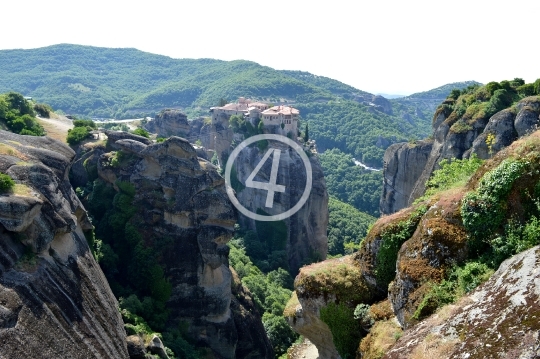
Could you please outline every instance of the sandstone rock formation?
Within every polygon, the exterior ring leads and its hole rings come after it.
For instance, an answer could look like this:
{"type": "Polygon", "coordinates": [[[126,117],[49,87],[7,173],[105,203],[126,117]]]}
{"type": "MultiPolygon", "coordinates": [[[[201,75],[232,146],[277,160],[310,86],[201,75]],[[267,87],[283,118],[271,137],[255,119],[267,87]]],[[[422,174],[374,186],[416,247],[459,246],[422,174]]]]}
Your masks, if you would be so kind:
{"type": "Polygon", "coordinates": [[[520,101],[514,108],[503,110],[493,115],[489,120],[481,118],[472,122],[465,116],[459,119],[449,114],[442,108],[435,113],[433,120],[433,141],[430,149],[429,142],[422,142],[419,148],[408,148],[403,144],[398,144],[388,147],[384,157],[384,183],[380,206],[381,215],[393,213],[410,204],[425,193],[425,184],[442,159],[467,158],[474,153],[480,158],[486,159],[512,143],[517,138],[535,130],[540,122],[540,102],[537,97],[529,97],[520,101]],[[494,135],[494,141],[490,150],[487,145],[486,140],[488,134],[494,135]],[[423,159],[426,151],[430,151],[427,160],[423,159]],[[463,123],[462,127],[455,126],[458,122],[463,123]],[[411,184],[414,180],[414,185],[411,190],[411,184]],[[419,151],[424,151],[420,157],[419,151]],[[412,161],[418,159],[418,164],[412,161]],[[398,179],[406,179],[404,182],[398,179]]]}
{"type": "MultiPolygon", "coordinates": [[[[176,329],[181,322],[189,323],[189,335],[197,342],[212,349],[218,358],[273,358],[273,351],[264,331],[251,331],[252,337],[240,337],[238,333],[247,331],[238,325],[248,316],[244,312],[254,311],[247,300],[242,304],[235,301],[231,287],[232,278],[228,263],[228,248],[226,244],[231,237],[236,219],[236,214],[225,192],[224,180],[209,162],[198,157],[196,151],[187,140],[174,136],[161,143],[148,145],[130,138],[108,139],[108,147],[117,149],[117,152],[107,152],[100,157],[97,166],[100,179],[117,188],[118,181],[128,182],[136,189],[133,202],[136,212],[131,221],[147,243],[154,243],[154,249],[160,253],[158,261],[164,269],[166,277],[172,286],[172,294],[167,303],[170,313],[167,325],[176,329]],[[121,152],[126,160],[114,166],[112,159],[121,152]]],[[[252,312],[251,321],[262,327],[260,316],[252,312]]]]}
{"type": "Polygon", "coordinates": [[[0,130],[0,172],[10,175],[16,182],[15,189],[0,195],[0,358],[128,358],[123,323],[117,308],[118,304],[112,293],[102,272],[89,249],[84,232],[93,229],[85,210],[76,196],[68,180],[70,164],[75,154],[68,146],[46,137],[21,136],[0,130]]]}
{"type": "Polygon", "coordinates": [[[538,280],[540,269],[540,247],[536,246],[505,261],[488,281],[454,305],[450,305],[405,333],[387,354],[383,358],[396,358],[412,357],[416,354],[429,351],[433,358],[538,358],[540,350],[539,324],[540,308],[540,284],[538,280]]]}
{"type": "Polygon", "coordinates": [[[383,190],[381,195],[380,208],[380,212],[386,214],[394,213],[399,209],[407,207],[410,201],[409,195],[415,187],[416,183],[422,174],[427,163],[432,149],[433,141],[419,141],[415,144],[403,143],[392,144],[386,151],[383,160],[384,166],[383,171],[383,190]]]}
{"type": "MultiPolygon", "coordinates": [[[[312,187],[308,199],[298,212],[290,217],[283,220],[287,228],[287,236],[284,247],[279,249],[286,250],[290,272],[295,274],[298,269],[309,260],[326,258],[328,249],[327,238],[328,212],[328,196],[322,168],[318,159],[315,155],[311,155],[309,159],[312,170],[312,187]]],[[[272,141],[268,148],[276,148],[281,150],[279,166],[277,173],[277,183],[285,186],[285,193],[276,193],[271,209],[266,207],[267,191],[241,187],[236,189],[236,195],[241,204],[256,214],[263,211],[269,214],[283,213],[289,210],[299,202],[306,187],[308,173],[299,154],[291,148],[279,142],[272,141]]],[[[241,151],[235,162],[235,166],[237,177],[240,183],[245,183],[262,159],[268,149],[261,150],[257,147],[248,147],[241,151]]],[[[256,180],[269,184],[271,171],[271,161],[267,160],[258,173],[256,180]]],[[[245,226],[255,231],[257,230],[257,222],[242,215],[240,219],[245,226]]]]}
{"type": "Polygon", "coordinates": [[[153,120],[147,122],[144,126],[145,129],[162,137],[167,137],[174,136],[185,137],[190,133],[190,129],[186,115],[179,110],[171,109],[161,111],[153,120]]]}

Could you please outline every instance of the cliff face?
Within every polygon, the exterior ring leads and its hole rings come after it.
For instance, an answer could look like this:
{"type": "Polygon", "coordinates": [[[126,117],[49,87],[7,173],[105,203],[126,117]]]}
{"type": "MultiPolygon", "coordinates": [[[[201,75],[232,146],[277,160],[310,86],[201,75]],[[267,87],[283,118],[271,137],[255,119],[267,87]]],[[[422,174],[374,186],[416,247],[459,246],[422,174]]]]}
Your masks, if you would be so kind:
{"type": "Polygon", "coordinates": [[[479,158],[486,159],[509,145],[518,138],[535,130],[540,122],[540,102],[537,97],[529,97],[522,100],[514,107],[500,111],[489,118],[480,118],[472,120],[466,112],[460,119],[453,113],[440,109],[435,113],[433,120],[433,138],[431,146],[421,140],[420,146],[406,148],[406,144],[398,144],[388,147],[384,157],[384,183],[380,206],[381,214],[388,214],[396,212],[409,205],[424,194],[426,182],[437,168],[442,159],[467,158],[472,154],[476,154],[479,158]],[[494,137],[490,149],[486,141],[489,134],[494,137]]]}
{"type": "MultiPolygon", "coordinates": [[[[286,226],[287,230],[281,246],[273,246],[273,250],[286,250],[289,268],[293,274],[309,259],[326,258],[328,249],[327,238],[328,212],[328,198],[323,171],[316,155],[311,155],[309,159],[312,170],[312,188],[308,199],[299,211],[290,217],[282,221],[286,226]]],[[[307,183],[307,173],[301,158],[297,152],[283,144],[272,141],[269,148],[279,148],[281,153],[276,183],[285,186],[285,194],[275,193],[272,209],[266,207],[267,191],[250,188],[237,188],[236,195],[241,204],[253,212],[262,211],[272,214],[285,212],[294,206],[299,202],[307,183]]],[[[267,149],[262,151],[255,147],[248,147],[241,151],[235,162],[235,167],[238,180],[243,184],[260,162],[267,149]]],[[[257,181],[269,184],[271,171],[270,166],[271,161],[267,160],[256,177],[257,181]]],[[[256,231],[258,224],[253,220],[241,215],[241,221],[246,227],[256,231]]]]}
{"type": "Polygon", "coordinates": [[[188,135],[190,131],[190,127],[188,123],[187,116],[179,110],[174,110],[168,109],[160,112],[155,118],[144,125],[145,129],[162,137],[177,136],[184,137],[188,135]]]}
{"type": "Polygon", "coordinates": [[[17,183],[12,191],[0,194],[0,340],[1,344],[0,357],[8,358],[127,358],[126,335],[115,299],[102,272],[91,253],[83,232],[92,229],[85,210],[76,196],[68,180],[70,164],[76,153],[60,142],[44,137],[21,136],[0,130],[0,171],[11,176],[17,183]]]}
{"type": "Polygon", "coordinates": [[[114,133],[108,133],[108,145],[113,152],[106,151],[99,159],[97,166],[99,177],[116,188],[118,181],[128,182],[136,189],[132,205],[137,209],[131,221],[147,243],[160,253],[157,260],[164,269],[164,274],[172,286],[172,293],[167,303],[170,313],[167,326],[175,328],[182,322],[188,322],[190,336],[196,341],[211,348],[218,358],[252,357],[269,358],[273,356],[273,351],[262,327],[262,323],[256,311],[251,315],[259,319],[252,324],[260,330],[252,332],[254,338],[240,337],[239,319],[245,311],[255,311],[247,302],[240,305],[231,290],[232,277],[228,264],[228,248],[226,244],[231,237],[236,219],[236,214],[225,192],[224,180],[209,162],[198,157],[193,147],[183,138],[171,137],[162,143],[148,145],[131,138],[122,138],[114,133]],[[113,165],[110,159],[122,152],[129,160],[119,165],[113,165]],[[259,345],[251,345],[255,339],[259,345]]]}

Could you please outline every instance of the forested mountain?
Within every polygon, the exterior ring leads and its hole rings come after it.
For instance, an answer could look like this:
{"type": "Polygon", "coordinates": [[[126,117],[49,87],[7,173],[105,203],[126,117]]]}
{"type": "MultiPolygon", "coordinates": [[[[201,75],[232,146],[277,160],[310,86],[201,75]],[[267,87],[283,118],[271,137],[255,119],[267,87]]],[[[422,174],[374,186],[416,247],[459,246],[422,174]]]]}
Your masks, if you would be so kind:
{"type": "Polygon", "coordinates": [[[373,95],[332,79],[300,71],[279,71],[246,60],[224,61],[210,59],[174,59],[164,56],[147,53],[134,49],[116,49],[63,44],[28,50],[0,50],[0,92],[15,91],[34,98],[66,113],[95,117],[131,118],[146,115],[152,116],[163,108],[179,108],[192,117],[208,114],[208,107],[215,105],[223,98],[231,101],[241,96],[277,103],[292,103],[300,109],[303,119],[310,123],[310,137],[317,140],[321,150],[336,147],[362,161],[374,166],[381,166],[383,152],[391,143],[427,137],[433,111],[421,108],[419,113],[417,104],[392,99],[391,103],[381,97],[377,98],[387,102],[386,110],[373,104],[373,95]]]}

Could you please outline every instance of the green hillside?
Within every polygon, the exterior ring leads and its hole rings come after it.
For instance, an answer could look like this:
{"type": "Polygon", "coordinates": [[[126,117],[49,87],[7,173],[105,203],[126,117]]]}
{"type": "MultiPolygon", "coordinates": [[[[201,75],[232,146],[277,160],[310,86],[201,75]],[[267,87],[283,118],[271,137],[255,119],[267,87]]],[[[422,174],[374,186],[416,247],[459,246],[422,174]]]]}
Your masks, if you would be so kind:
{"type": "Polygon", "coordinates": [[[390,101],[393,112],[384,113],[369,105],[372,95],[338,81],[301,71],[279,71],[245,60],[225,61],[210,59],[174,59],[164,56],[147,53],[134,49],[118,49],[63,44],[28,50],[0,50],[0,93],[15,91],[67,113],[91,117],[130,118],[146,115],[152,116],[164,108],[180,108],[192,117],[208,114],[209,107],[216,105],[221,98],[232,100],[242,96],[274,103],[292,103],[300,109],[302,118],[310,124],[310,137],[317,140],[320,150],[337,148],[372,166],[381,167],[384,151],[391,143],[427,137],[435,106],[431,109],[422,107],[415,103],[390,101]]]}

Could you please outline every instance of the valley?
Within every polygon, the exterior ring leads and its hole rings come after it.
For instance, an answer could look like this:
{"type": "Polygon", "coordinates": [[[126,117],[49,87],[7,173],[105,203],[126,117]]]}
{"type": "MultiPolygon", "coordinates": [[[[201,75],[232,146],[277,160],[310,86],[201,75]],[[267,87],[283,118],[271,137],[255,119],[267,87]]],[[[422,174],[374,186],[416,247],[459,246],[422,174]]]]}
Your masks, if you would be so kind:
{"type": "Polygon", "coordinates": [[[130,49],[109,49],[70,45],[57,45],[41,49],[0,51],[0,137],[0,331],[0,356],[38,358],[43,347],[48,357],[231,359],[235,358],[308,359],[460,357],[512,356],[532,359],[540,347],[538,336],[537,254],[540,243],[540,131],[540,80],[528,84],[519,79],[481,84],[470,80],[391,100],[365,92],[334,80],[300,71],[279,71],[247,61],[178,60],[130,49]],[[238,210],[227,191],[229,185],[238,201],[260,217],[287,211],[299,201],[308,182],[312,185],[304,205],[291,216],[274,221],[255,219],[238,210]],[[300,153],[271,138],[243,148],[241,142],[260,135],[279,135],[297,144],[300,153]],[[269,189],[263,191],[252,183],[277,186],[268,204],[269,189]],[[225,168],[236,148],[242,148],[232,163],[229,180],[225,168]],[[92,121],[92,117],[115,117],[117,123],[92,121]]]}

